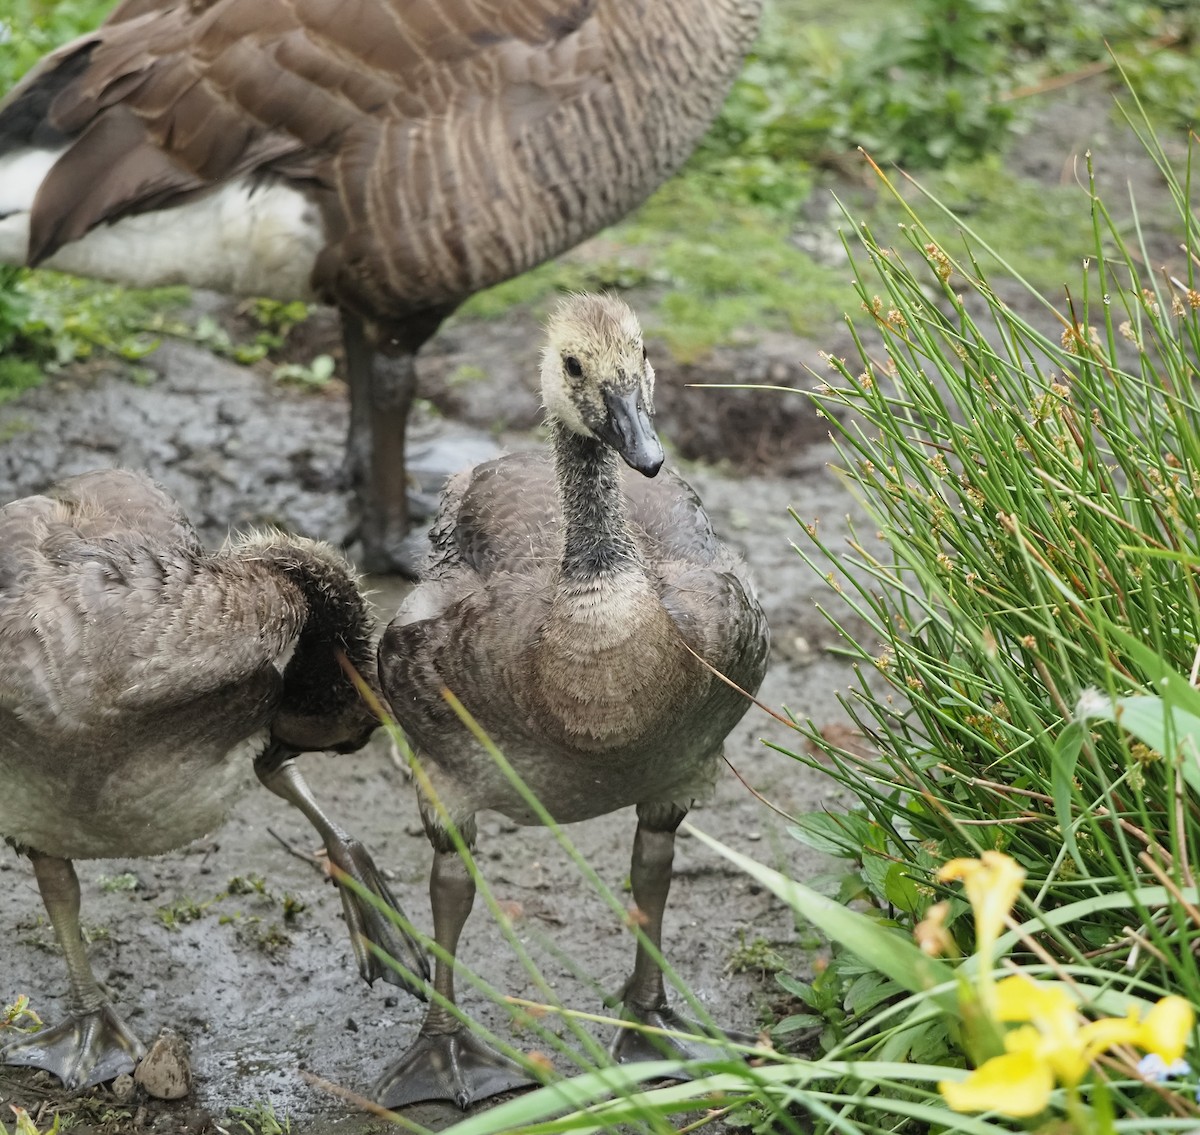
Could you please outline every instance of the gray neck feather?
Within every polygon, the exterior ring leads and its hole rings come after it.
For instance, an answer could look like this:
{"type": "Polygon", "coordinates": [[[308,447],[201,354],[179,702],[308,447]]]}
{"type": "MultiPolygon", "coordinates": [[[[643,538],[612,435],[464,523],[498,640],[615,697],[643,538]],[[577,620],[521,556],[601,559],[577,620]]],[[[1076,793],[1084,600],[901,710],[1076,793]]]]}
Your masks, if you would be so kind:
{"type": "Polygon", "coordinates": [[[597,439],[582,437],[557,421],[552,424],[552,439],[558,495],[563,518],[565,538],[561,568],[565,580],[583,581],[640,566],[640,559],[630,532],[621,484],[621,461],[615,450],[597,439]]]}
{"type": "Polygon", "coordinates": [[[287,537],[270,535],[252,538],[240,545],[235,552],[239,557],[262,562],[297,588],[305,604],[304,619],[289,676],[313,670],[315,678],[325,681],[334,676],[340,685],[341,672],[331,648],[340,648],[355,666],[365,673],[372,660],[371,637],[373,621],[365,600],[345,564],[318,545],[293,541],[287,537]]]}

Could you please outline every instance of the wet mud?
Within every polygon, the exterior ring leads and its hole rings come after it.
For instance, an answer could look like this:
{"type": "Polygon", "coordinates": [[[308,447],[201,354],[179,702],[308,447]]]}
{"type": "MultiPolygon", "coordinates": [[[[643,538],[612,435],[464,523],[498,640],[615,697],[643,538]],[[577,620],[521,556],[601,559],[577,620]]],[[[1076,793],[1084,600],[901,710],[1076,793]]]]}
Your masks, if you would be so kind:
{"type": "MultiPolygon", "coordinates": [[[[269,1106],[305,1135],[391,1130],[325,1085],[361,1096],[416,1036],[422,1007],[389,986],[365,987],[353,967],[337,896],[312,863],[283,846],[310,853],[317,842],[304,820],[263,789],[245,796],[225,826],[205,840],[158,859],[82,863],[83,918],[97,975],[144,1042],[171,1026],[190,1044],[195,1086],[188,1099],[168,1104],[97,1088],[71,1098],[46,1074],[0,1068],[0,1111],[13,1102],[45,1116],[60,1106],[83,1132],[246,1130],[252,1119],[233,1109],[269,1106]]],[[[348,406],[340,382],[315,392],[277,384],[264,371],[236,367],[193,345],[171,341],[146,360],[157,377],[139,386],[116,364],[73,368],[0,409],[0,499],[36,492],[58,477],[101,466],[143,467],[178,497],[212,545],[233,529],[269,523],[354,546],[354,512],[340,469],[348,406]]],[[[673,365],[650,343],[659,378],[659,424],[671,457],[704,497],[716,528],[751,564],[773,630],[772,664],[760,698],[824,726],[846,721],[836,697],[852,683],[833,631],[816,605],[836,602],[822,578],[805,567],[791,545],[798,532],[788,509],[834,533],[857,507],[834,473],[826,423],[801,394],[693,389],[690,384],[741,382],[811,388],[822,350],[850,353],[845,330],[834,326],[819,343],[776,334],[686,367],[673,365]]],[[[572,1008],[595,1013],[628,976],[634,955],[631,935],[547,832],[483,816],[478,852],[486,877],[555,995],[572,1008]]],[[[411,435],[419,491],[429,497],[450,468],[508,449],[537,446],[536,318],[521,312],[501,322],[455,321],[431,344],[420,365],[423,399],[411,435]]],[[[679,839],[664,950],[716,1021],[752,1033],[777,1016],[784,998],[769,974],[738,968],[739,946],[763,938],[801,975],[813,958],[809,936],[779,901],[686,834],[679,839]]],[[[737,849],[807,882],[831,868],[787,834],[787,822],[741,782],[791,814],[843,804],[833,783],[770,747],[796,748],[797,736],[753,708],[728,740],[729,762],[712,799],[693,811],[693,824],[737,849]]],[[[385,737],[357,755],[304,759],[310,782],[332,814],[368,844],[415,923],[430,930],[427,878],[431,854],[419,822],[413,789],[385,737]]],[[[23,993],[49,1022],[63,1014],[66,976],[27,863],[0,845],[0,1006],[23,993]]],[[[1105,118],[1059,108],[1045,120],[1044,136],[1019,148],[1022,170],[1055,182],[1067,176],[1105,118]]],[[[534,983],[478,901],[461,943],[460,958],[494,988],[517,997],[537,996],[534,983]]],[[[566,829],[606,885],[623,895],[635,821],[629,810],[566,829]]],[[[510,1029],[506,1014],[463,981],[462,1007],[525,1049],[542,1046],[510,1029]]],[[[385,623],[404,592],[395,580],[374,580],[375,602],[385,623]]],[[[308,330],[312,347],[336,347],[335,323],[328,317],[308,330]]],[[[431,1105],[412,1112],[420,1122],[444,1126],[454,1111],[431,1105]]],[[[1125,163],[1127,175],[1147,179],[1145,158],[1125,163]]],[[[227,300],[198,299],[233,320],[227,300]]],[[[588,1025],[602,1043],[607,1029],[588,1025]]]]}

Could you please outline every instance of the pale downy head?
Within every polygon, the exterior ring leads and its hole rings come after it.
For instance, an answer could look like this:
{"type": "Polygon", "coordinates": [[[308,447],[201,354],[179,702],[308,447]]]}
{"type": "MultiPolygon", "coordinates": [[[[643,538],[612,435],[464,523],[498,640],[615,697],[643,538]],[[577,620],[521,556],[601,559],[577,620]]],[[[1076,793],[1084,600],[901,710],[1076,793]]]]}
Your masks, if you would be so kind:
{"type": "Polygon", "coordinates": [[[646,356],[639,321],[629,306],[614,295],[582,293],[565,298],[548,319],[541,369],[542,395],[548,417],[582,437],[597,438],[614,449],[632,469],[654,477],[663,463],[663,450],[652,424],[654,372],[646,356]]]}

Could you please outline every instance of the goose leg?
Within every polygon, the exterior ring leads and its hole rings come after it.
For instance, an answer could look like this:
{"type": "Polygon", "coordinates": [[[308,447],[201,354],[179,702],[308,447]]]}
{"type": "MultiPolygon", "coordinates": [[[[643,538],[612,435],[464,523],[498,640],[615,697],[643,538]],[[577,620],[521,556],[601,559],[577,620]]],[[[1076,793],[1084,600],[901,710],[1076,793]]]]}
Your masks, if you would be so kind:
{"type": "MultiPolygon", "coordinates": [[[[280,763],[280,750],[272,744],[256,762],[255,769],[261,784],[295,807],[309,820],[323,841],[330,863],[399,914],[404,913],[369,854],[359,841],[350,836],[324,813],[292,759],[286,758],[280,763]]],[[[405,990],[421,1000],[426,1000],[423,985],[410,982],[392,967],[384,964],[366,943],[372,943],[426,982],[429,977],[428,959],[422,946],[374,905],[339,881],[339,891],[355,957],[361,976],[371,985],[378,977],[405,990]]]]}
{"type": "Polygon", "coordinates": [[[343,333],[351,398],[350,431],[347,450],[347,471],[358,492],[361,508],[362,569],[367,572],[416,575],[412,554],[403,546],[410,524],[406,462],[406,428],[417,385],[415,358],[422,345],[433,335],[450,308],[413,314],[405,322],[391,326],[380,345],[373,344],[360,317],[343,310],[343,333]]]}
{"type": "Polygon", "coordinates": [[[362,319],[350,312],[343,312],[341,318],[347,377],[350,395],[350,410],[349,429],[343,468],[343,475],[347,484],[356,491],[360,491],[365,483],[370,463],[372,432],[370,406],[370,378],[373,354],[373,349],[367,340],[362,319]]]}
{"type": "Polygon", "coordinates": [[[146,1050],[113,1009],[97,983],[86,954],[80,926],[80,888],[71,860],[29,852],[42,899],[66,961],[71,990],[68,1020],[0,1049],[0,1059],[9,1064],[41,1068],[56,1074],[67,1088],[74,1089],[106,1082],[123,1073],[131,1073],[146,1050]]]}
{"type": "MultiPolygon", "coordinates": [[[[675,833],[687,810],[671,804],[638,805],[638,825],[635,837],[631,871],[632,894],[642,920],[640,925],[646,938],[661,953],[663,917],[671,881],[675,833]]],[[[669,1007],[661,968],[639,940],[633,973],[623,991],[623,1018],[651,1027],[712,1036],[712,1030],[681,1016],[669,1007]]],[[[674,1058],[685,1060],[718,1058],[727,1054],[716,1038],[712,1044],[646,1034],[635,1029],[620,1028],[610,1050],[617,1063],[674,1058]]],[[[737,1043],[754,1044],[754,1038],[730,1032],[722,1034],[737,1043]]]]}
{"type": "MultiPolygon", "coordinates": [[[[464,1110],[478,1100],[536,1083],[520,1067],[471,1034],[447,1009],[434,1002],[428,1010],[415,1043],[375,1084],[372,1093],[377,1102],[390,1109],[428,1100],[450,1100],[464,1110]]],[[[444,833],[439,834],[427,825],[435,850],[430,886],[435,940],[451,960],[435,959],[434,990],[449,1002],[455,1002],[453,962],[461,932],[473,905],[475,886],[466,865],[444,833]]],[[[474,821],[463,834],[473,846],[474,821]]]]}

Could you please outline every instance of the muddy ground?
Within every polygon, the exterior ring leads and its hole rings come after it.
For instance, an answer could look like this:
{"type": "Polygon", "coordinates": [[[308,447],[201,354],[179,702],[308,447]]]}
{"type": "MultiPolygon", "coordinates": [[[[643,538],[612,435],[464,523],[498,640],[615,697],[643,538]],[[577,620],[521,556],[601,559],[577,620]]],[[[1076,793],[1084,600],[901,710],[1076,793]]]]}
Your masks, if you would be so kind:
{"type": "MultiPolygon", "coordinates": [[[[80,864],[86,924],[97,974],[144,1041],[170,1025],[190,1042],[196,1085],[190,1099],[170,1105],[135,1099],[122,1105],[100,1088],[69,1100],[44,1074],[0,1070],[0,1100],[48,1113],[60,1104],[76,1117],[75,1131],[260,1129],[230,1108],[268,1105],[305,1135],[367,1132],[384,1126],[310,1081],[310,1074],[361,1094],[416,1035],[421,1007],[388,988],[367,989],[354,972],[336,895],[307,862],[286,852],[270,831],[305,849],[315,844],[302,819],[264,790],[244,798],[226,827],[199,843],[161,859],[80,864]],[[231,894],[230,880],[261,876],[261,890],[231,894]],[[288,895],[304,905],[292,918],[284,912],[288,895]]],[[[0,410],[0,498],[39,490],[56,477],[110,464],[146,469],[175,493],[214,544],[232,527],[268,522],[340,541],[353,533],[352,509],[337,480],[347,408],[340,384],[316,393],[288,388],[185,343],[169,342],[149,359],[156,381],[138,386],[113,365],[72,369],[0,410]]],[[[740,382],[811,388],[820,350],[849,353],[845,329],[833,327],[812,342],[777,333],[682,369],[649,344],[659,375],[661,433],[708,505],[715,526],[752,564],[774,634],[773,664],[760,696],[824,726],[845,720],[836,698],[850,678],[817,603],[833,602],[823,579],[805,568],[789,544],[796,530],[788,508],[836,533],[855,505],[831,470],[826,428],[802,395],[690,390],[687,383],[740,382]]],[[[480,459],[496,449],[537,446],[536,318],[520,311],[504,321],[449,324],[420,361],[425,405],[413,433],[424,490],[433,491],[447,464],[480,459]],[[462,381],[463,367],[478,368],[485,377],[462,381]]],[[[810,936],[777,901],[687,836],[680,839],[665,938],[667,953],[717,1020],[752,1032],[779,1013],[784,1000],[769,975],[738,969],[739,945],[762,938],[803,974],[812,956],[810,936]]],[[[633,952],[628,934],[547,833],[485,817],[481,827],[480,857],[498,899],[516,913],[519,934],[565,1004],[591,1012],[626,978],[633,952]]],[[[411,790],[383,739],[359,755],[305,760],[311,783],[332,812],[369,844],[415,922],[429,929],[426,879],[430,856],[411,790]]],[[[1136,181],[1141,202],[1162,189],[1145,156],[1110,123],[1106,98],[1097,87],[1060,94],[1012,153],[1019,171],[1054,184],[1073,176],[1073,158],[1092,147],[1109,182],[1136,181]]],[[[65,976],[27,864],[5,850],[0,856],[0,1005],[23,993],[48,1021],[62,1014],[65,976]]],[[[764,807],[730,772],[692,820],[704,831],[805,881],[830,869],[786,833],[786,820],[764,807]]],[[[728,741],[729,758],[747,782],[787,813],[840,804],[834,785],[763,743],[796,744],[795,735],[753,710],[728,741]]],[[[461,959],[506,994],[531,995],[533,984],[478,903],[460,949],[461,959]]],[[[634,818],[626,811],[568,831],[605,883],[619,889],[627,873],[634,818]]],[[[818,206],[798,238],[836,258],[835,211],[818,206]]],[[[463,1006],[509,1037],[502,1013],[468,988],[463,1006]]],[[[403,590],[394,580],[374,580],[380,617],[388,619],[403,590]]],[[[449,1110],[426,1106],[412,1117],[439,1126],[453,1116],[449,1110]]],[[[196,302],[231,318],[229,301],[200,295],[196,302]]],[[[333,336],[328,319],[307,333],[320,345],[333,336]]]]}

